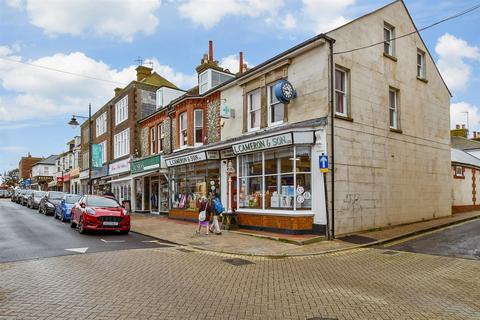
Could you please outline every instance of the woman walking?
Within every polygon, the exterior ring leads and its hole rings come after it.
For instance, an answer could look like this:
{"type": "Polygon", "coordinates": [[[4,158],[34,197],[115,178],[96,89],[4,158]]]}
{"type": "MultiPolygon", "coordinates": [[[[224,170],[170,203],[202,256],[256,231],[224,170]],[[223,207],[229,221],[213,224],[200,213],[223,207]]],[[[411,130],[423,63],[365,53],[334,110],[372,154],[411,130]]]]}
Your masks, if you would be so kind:
{"type": "Polygon", "coordinates": [[[200,204],[199,213],[199,221],[198,230],[196,230],[196,233],[199,234],[201,233],[201,228],[204,227],[206,228],[206,233],[204,234],[208,235],[209,233],[209,225],[211,209],[211,199],[210,197],[207,199],[203,198],[200,204]]]}

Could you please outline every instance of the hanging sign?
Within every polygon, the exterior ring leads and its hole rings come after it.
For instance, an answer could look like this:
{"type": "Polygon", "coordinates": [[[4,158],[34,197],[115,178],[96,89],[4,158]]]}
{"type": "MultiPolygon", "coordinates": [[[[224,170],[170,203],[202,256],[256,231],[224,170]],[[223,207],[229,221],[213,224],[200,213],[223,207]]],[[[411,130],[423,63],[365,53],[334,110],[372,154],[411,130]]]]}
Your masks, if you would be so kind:
{"type": "Polygon", "coordinates": [[[275,96],[280,102],[284,103],[288,103],[297,96],[296,92],[294,89],[292,84],[288,81],[284,79],[282,80],[281,80],[274,86],[274,90],[275,96]]]}
{"type": "Polygon", "coordinates": [[[99,144],[92,144],[91,149],[92,147],[92,167],[95,168],[101,168],[102,166],[102,146],[99,144]]]}

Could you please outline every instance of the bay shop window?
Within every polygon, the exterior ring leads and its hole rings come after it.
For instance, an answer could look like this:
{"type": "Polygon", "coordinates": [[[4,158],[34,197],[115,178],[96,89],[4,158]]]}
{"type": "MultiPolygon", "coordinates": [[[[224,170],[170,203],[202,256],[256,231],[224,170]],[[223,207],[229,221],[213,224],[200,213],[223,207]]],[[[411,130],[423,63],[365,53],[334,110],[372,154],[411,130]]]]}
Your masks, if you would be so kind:
{"type": "Polygon", "coordinates": [[[312,210],[311,167],[311,147],[299,145],[267,150],[260,152],[238,156],[238,191],[238,205],[239,209],[249,209],[274,211],[283,210],[291,211],[312,210]]]}

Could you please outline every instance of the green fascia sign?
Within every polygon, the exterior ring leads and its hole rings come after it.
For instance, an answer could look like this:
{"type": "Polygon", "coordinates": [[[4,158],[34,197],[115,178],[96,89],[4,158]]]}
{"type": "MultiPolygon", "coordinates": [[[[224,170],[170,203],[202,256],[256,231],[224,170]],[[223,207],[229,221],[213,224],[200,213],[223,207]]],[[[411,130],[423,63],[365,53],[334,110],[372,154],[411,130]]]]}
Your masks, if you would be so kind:
{"type": "Polygon", "coordinates": [[[158,156],[154,156],[147,158],[139,160],[133,161],[131,165],[131,172],[132,174],[137,173],[154,170],[156,170],[160,168],[160,155],[156,155],[158,156]]]}

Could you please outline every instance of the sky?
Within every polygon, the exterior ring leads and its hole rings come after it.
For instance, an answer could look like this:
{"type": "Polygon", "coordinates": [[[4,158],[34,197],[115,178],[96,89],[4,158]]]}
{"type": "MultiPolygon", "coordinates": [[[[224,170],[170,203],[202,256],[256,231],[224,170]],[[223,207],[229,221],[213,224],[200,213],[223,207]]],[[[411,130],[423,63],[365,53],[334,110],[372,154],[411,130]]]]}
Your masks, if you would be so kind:
{"type": "MultiPolygon", "coordinates": [[[[214,57],[223,66],[234,72],[238,71],[238,52],[243,51],[246,63],[253,66],[319,33],[327,31],[391,2],[377,0],[100,0],[0,0],[0,173],[18,167],[19,159],[29,152],[34,156],[47,156],[65,151],[67,142],[80,131],[67,125],[72,114],[87,115],[89,102],[95,110],[113,97],[113,89],[127,84],[134,79],[138,56],[150,62],[155,70],[181,88],[188,89],[196,84],[195,68],[208,50],[208,40],[214,40],[214,57]],[[88,76],[84,77],[32,67],[28,63],[88,76]]],[[[424,31],[421,34],[453,95],[451,102],[451,125],[468,123],[472,131],[480,131],[480,37],[478,32],[480,13],[479,9],[471,13],[424,31]]],[[[418,28],[425,26],[476,5],[480,0],[463,1],[447,0],[406,0],[406,4],[418,28]]]]}

